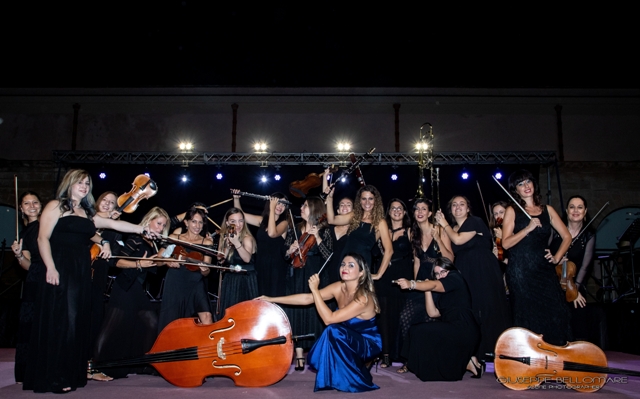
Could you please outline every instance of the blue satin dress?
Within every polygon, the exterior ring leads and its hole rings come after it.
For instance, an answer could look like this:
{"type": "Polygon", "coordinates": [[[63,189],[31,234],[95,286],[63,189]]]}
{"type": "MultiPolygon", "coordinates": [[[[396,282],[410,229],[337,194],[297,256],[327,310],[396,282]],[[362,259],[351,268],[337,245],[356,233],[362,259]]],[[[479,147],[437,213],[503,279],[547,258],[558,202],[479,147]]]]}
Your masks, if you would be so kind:
{"type": "Polygon", "coordinates": [[[375,317],[368,320],[353,318],[342,323],[332,324],[327,327],[308,353],[308,364],[317,371],[314,391],[329,389],[334,389],[345,392],[361,392],[374,390],[380,388],[373,383],[371,373],[365,365],[366,361],[371,359],[381,353],[382,347],[381,337],[378,331],[375,317]]]}

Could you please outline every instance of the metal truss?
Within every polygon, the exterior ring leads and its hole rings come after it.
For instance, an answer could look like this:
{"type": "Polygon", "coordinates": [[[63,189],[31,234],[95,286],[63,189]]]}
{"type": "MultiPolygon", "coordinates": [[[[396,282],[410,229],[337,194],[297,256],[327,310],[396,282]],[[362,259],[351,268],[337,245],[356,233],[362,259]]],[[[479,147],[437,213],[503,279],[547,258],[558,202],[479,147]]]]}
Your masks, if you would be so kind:
{"type": "MultiPolygon", "coordinates": [[[[94,163],[109,164],[182,165],[247,165],[270,166],[301,165],[346,165],[350,163],[349,153],[222,153],[198,152],[134,152],[76,151],[53,151],[54,162],[69,164],[90,164],[94,163]]],[[[434,152],[432,161],[433,165],[509,164],[540,164],[549,165],[556,161],[555,152],[551,151],[491,152],[434,152]]],[[[418,165],[418,153],[374,153],[365,158],[362,165],[418,165]]]]}

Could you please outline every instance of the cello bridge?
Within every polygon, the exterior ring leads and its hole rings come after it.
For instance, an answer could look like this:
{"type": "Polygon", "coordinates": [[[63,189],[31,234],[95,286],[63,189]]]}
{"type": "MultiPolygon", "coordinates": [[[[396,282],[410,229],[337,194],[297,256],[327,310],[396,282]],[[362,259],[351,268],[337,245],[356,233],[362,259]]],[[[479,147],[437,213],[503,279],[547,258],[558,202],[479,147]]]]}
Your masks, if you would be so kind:
{"type": "Polygon", "coordinates": [[[223,338],[221,338],[217,344],[217,354],[219,358],[224,360],[226,359],[226,355],[224,352],[222,347],[225,341],[223,336],[223,338]]]}

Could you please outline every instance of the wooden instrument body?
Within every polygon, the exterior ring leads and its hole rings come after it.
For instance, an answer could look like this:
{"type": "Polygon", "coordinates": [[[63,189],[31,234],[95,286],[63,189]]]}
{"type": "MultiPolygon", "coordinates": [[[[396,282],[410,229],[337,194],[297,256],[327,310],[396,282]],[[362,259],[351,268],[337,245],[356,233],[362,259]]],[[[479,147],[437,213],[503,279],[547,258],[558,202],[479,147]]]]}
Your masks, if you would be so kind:
{"type": "Polygon", "coordinates": [[[164,361],[151,364],[165,379],[176,386],[185,387],[200,387],[207,376],[225,376],[231,378],[237,386],[250,387],[259,387],[271,385],[281,380],[289,370],[293,355],[293,346],[289,321],[283,310],[276,305],[263,301],[254,300],[242,302],[226,309],[225,317],[216,323],[208,325],[197,324],[193,318],[178,319],[169,324],[161,333],[147,356],[177,349],[197,348],[197,359],[190,360],[164,361]],[[282,344],[268,345],[260,347],[248,353],[242,354],[241,339],[264,340],[280,337],[286,337],[286,342],[282,344]]]}
{"type": "Polygon", "coordinates": [[[575,263],[568,261],[564,261],[556,266],[556,272],[560,282],[561,288],[565,291],[566,301],[569,302],[573,302],[578,296],[578,290],[577,286],[575,282],[575,278],[577,270],[575,263]]]}
{"type": "Polygon", "coordinates": [[[512,390],[521,390],[532,389],[544,382],[563,383],[569,388],[582,392],[593,392],[599,390],[606,382],[607,374],[589,371],[571,371],[571,364],[589,365],[600,367],[607,367],[607,361],[606,356],[602,350],[594,344],[583,341],[570,342],[563,346],[550,345],[542,340],[543,336],[522,328],[514,327],[504,331],[496,342],[494,366],[496,375],[501,383],[512,390]],[[528,358],[528,362],[519,361],[528,358]]]}
{"type": "Polygon", "coordinates": [[[137,209],[140,201],[153,197],[157,192],[158,188],[155,182],[145,175],[143,174],[137,176],[132,184],[132,188],[129,192],[122,195],[117,199],[117,209],[119,212],[132,213],[137,209]]]}

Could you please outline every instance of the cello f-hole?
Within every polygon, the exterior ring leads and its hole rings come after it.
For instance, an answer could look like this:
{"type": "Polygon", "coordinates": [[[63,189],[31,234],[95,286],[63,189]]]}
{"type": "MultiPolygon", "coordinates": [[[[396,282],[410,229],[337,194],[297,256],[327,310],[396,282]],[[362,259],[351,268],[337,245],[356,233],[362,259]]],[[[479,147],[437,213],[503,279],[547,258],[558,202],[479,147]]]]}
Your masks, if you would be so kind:
{"type": "Polygon", "coordinates": [[[230,318],[228,321],[229,323],[233,323],[228,327],[212,331],[209,335],[209,339],[213,340],[215,339],[214,334],[231,330],[232,329],[235,327],[235,320],[230,318]]]}

